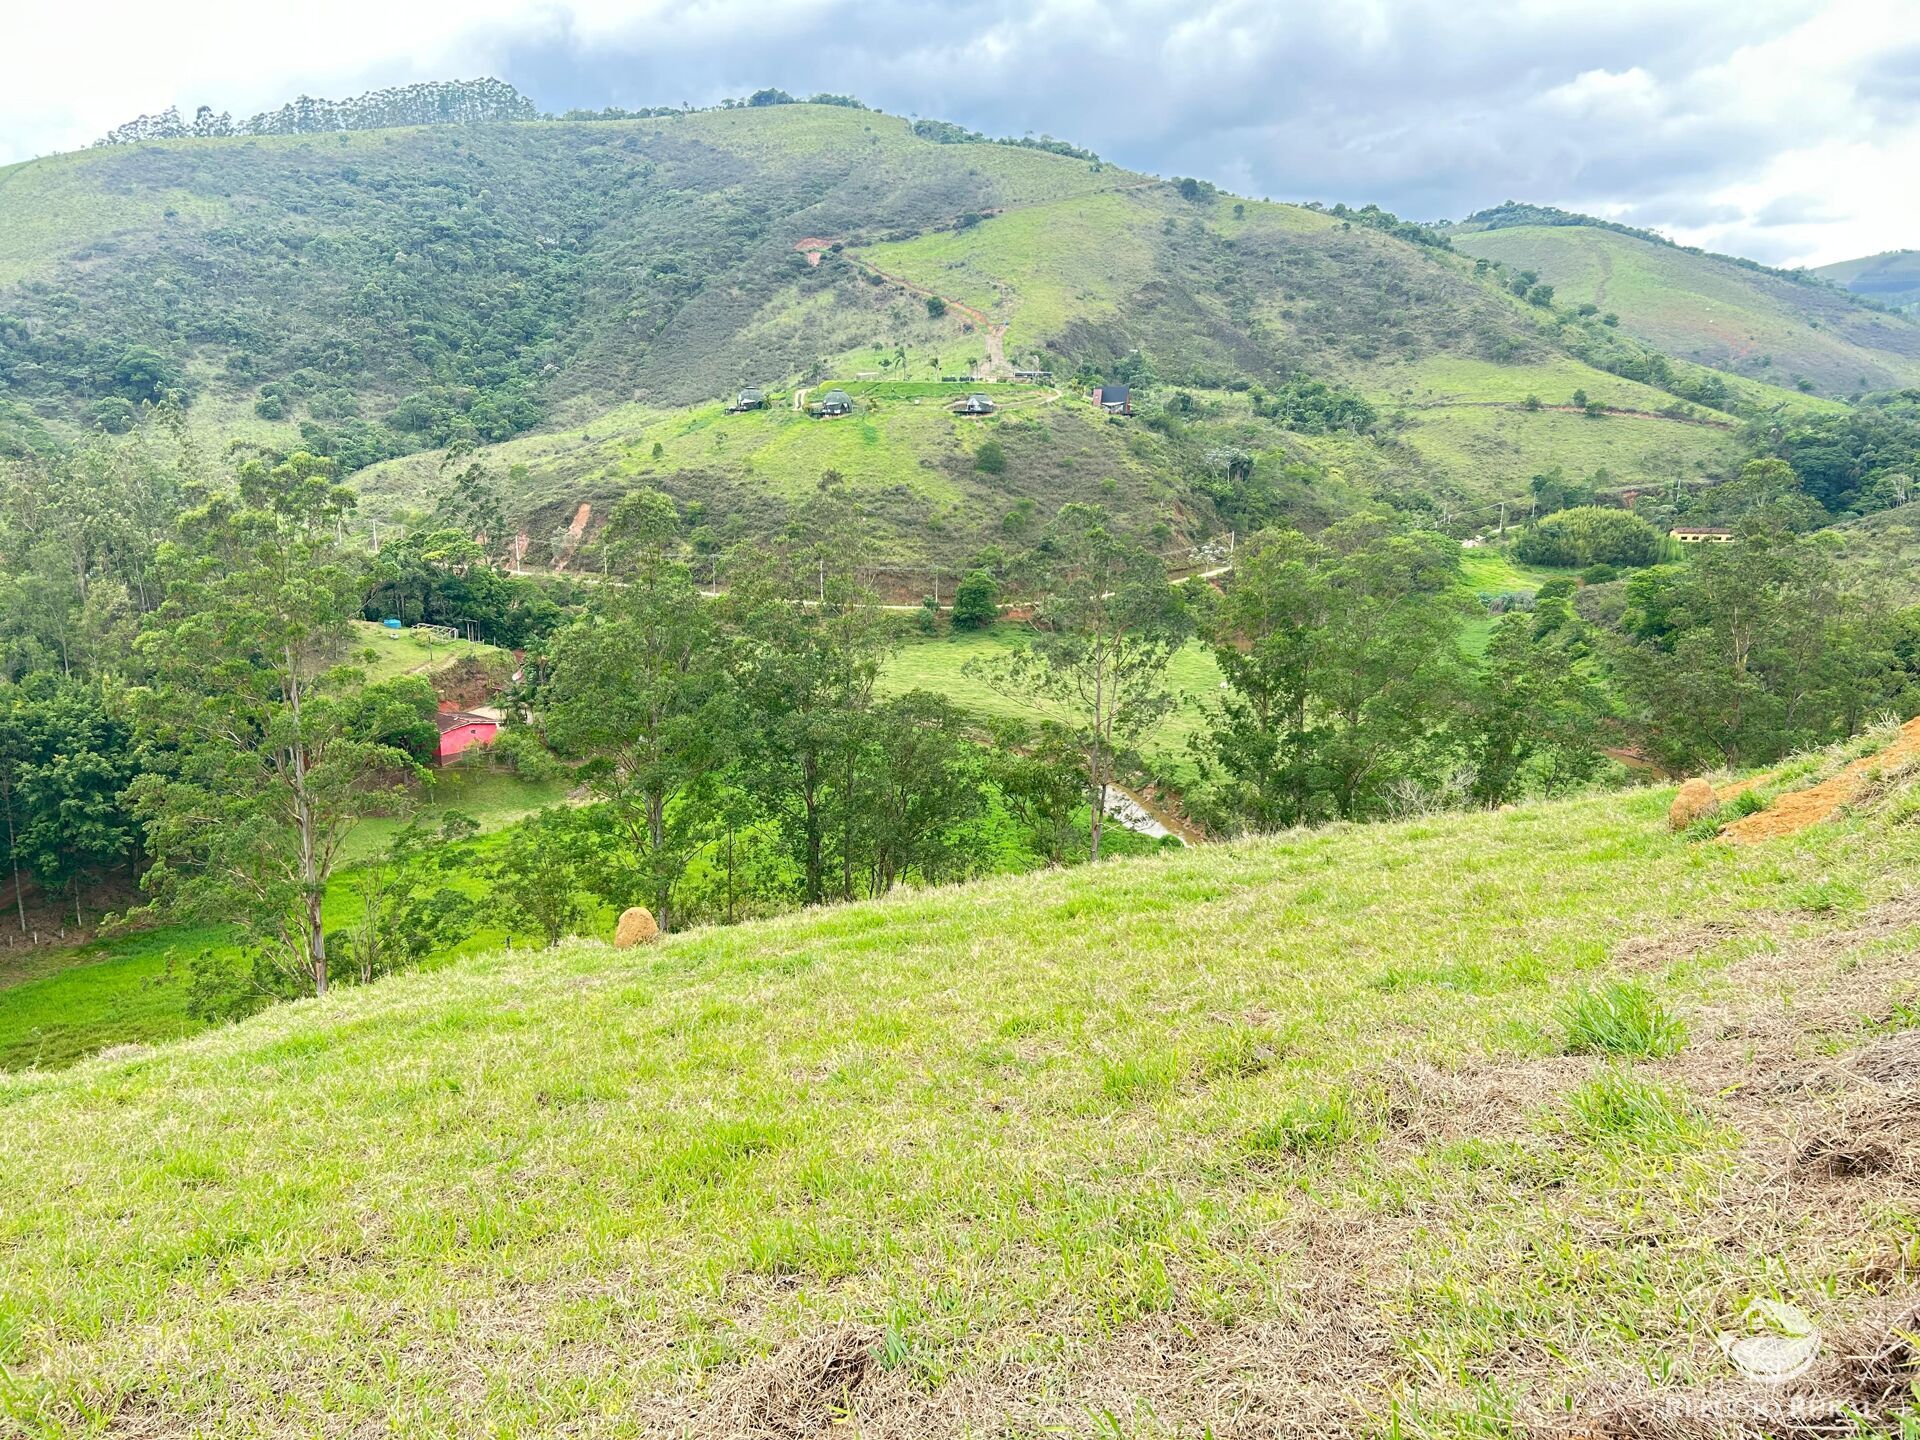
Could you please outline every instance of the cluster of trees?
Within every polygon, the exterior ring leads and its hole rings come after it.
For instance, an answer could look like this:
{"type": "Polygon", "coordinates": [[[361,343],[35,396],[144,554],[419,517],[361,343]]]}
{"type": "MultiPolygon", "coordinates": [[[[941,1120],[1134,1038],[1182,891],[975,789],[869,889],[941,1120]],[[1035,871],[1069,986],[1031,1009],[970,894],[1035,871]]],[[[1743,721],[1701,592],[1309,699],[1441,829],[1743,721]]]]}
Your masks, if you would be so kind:
{"type": "Polygon", "coordinates": [[[1829,545],[1756,518],[1734,540],[1635,570],[1626,581],[1577,590],[1570,579],[1543,586],[1531,606],[1496,618],[1479,662],[1466,660],[1462,633],[1482,612],[1460,591],[1458,544],[1440,535],[1384,529],[1377,521],[1357,518],[1315,536],[1266,531],[1242,546],[1222,597],[1204,621],[1229,688],[1194,746],[1203,782],[1188,795],[1193,812],[1220,830],[1273,828],[1331,818],[1368,819],[1441,803],[1501,803],[1523,793],[1554,793],[1594,777],[1609,746],[1630,744],[1675,773],[1762,763],[1851,736],[1880,714],[1920,712],[1920,608],[1898,608],[1845,582],[1829,545]]]}
{"type": "Polygon", "coordinates": [[[1909,503],[1915,498],[1914,476],[1920,473],[1920,388],[1863,397],[1860,404],[1841,413],[1809,416],[1765,436],[1767,456],[1789,464],[1800,489],[1829,517],[1844,517],[1865,514],[1909,503]]]}
{"type": "Polygon", "coordinates": [[[122,709],[103,683],[42,671],[15,685],[0,685],[0,853],[5,855],[12,894],[10,906],[22,932],[30,929],[25,896],[29,879],[46,896],[69,894],[78,925],[86,887],[127,866],[135,856],[137,831],[124,794],[138,769],[135,741],[122,709]]]}
{"type": "Polygon", "coordinates": [[[1599,768],[1607,699],[1586,661],[1590,650],[1563,596],[1496,622],[1482,664],[1468,662],[1461,633],[1482,612],[1461,587],[1459,543],[1435,532],[1401,532],[1378,518],[1358,518],[1311,537],[1292,531],[1264,531],[1241,546],[1222,595],[1204,622],[1228,688],[1194,746],[1202,783],[1188,796],[1195,813],[1219,831],[1266,830],[1334,818],[1369,819],[1445,802],[1501,803],[1525,791],[1551,793],[1590,778],[1599,768]]]}
{"type": "Polygon", "coordinates": [[[901,883],[934,883],[1008,866],[1100,855],[1106,794],[1124,748],[1164,701],[1150,698],[1179,629],[1180,604],[1157,560],[1109,533],[1097,512],[1070,509],[1053,536],[1046,570],[1054,585],[1040,637],[984,677],[1016,694],[1054,701],[1068,721],[1046,727],[1006,727],[984,748],[980,726],[941,696],[919,690],[885,698],[876,689],[882,658],[897,632],[858,577],[858,517],[831,475],[783,542],[736,563],[723,598],[702,597],[679,553],[680,519],[667,497],[641,490],[619,505],[605,535],[610,580],[552,644],[549,676],[535,698],[546,740],[576,763],[600,804],[570,822],[600,858],[586,871],[590,890],[613,905],[643,897],[663,925],[881,893],[901,883]],[[1134,588],[1165,613],[1160,630],[1148,625],[1134,588]]]}
{"type": "Polygon", "coordinates": [[[1251,401],[1254,412],[1262,417],[1274,419],[1292,429],[1311,434],[1322,434],[1340,430],[1362,432],[1371,428],[1378,418],[1375,409],[1359,394],[1324,381],[1304,376],[1297,376],[1271,392],[1255,392],[1251,401]]]}
{"type": "Polygon", "coordinates": [[[1583,569],[1598,564],[1620,567],[1640,567],[1656,564],[1671,548],[1666,538],[1645,519],[1631,511],[1588,504],[1556,511],[1524,529],[1513,546],[1516,557],[1532,565],[1583,569]]]}
{"type": "Polygon", "coordinates": [[[1641,571],[1625,582],[1625,603],[1606,654],[1630,729],[1656,758],[1678,771],[1764,763],[1796,750],[1844,739],[1884,712],[1908,716],[1920,708],[1920,609],[1899,609],[1846,584],[1829,545],[1756,520],[1731,543],[1698,547],[1684,562],[1641,571]]]}
{"type": "Polygon", "coordinates": [[[254,135],[300,135],[409,126],[524,121],[540,118],[536,107],[509,84],[489,77],[472,80],[428,82],[379,89],[339,101],[302,96],[278,109],[236,123],[229,114],[201,105],[190,123],[183,120],[175,107],[119,125],[94,144],[101,146],[136,144],[148,140],[254,135]]]}

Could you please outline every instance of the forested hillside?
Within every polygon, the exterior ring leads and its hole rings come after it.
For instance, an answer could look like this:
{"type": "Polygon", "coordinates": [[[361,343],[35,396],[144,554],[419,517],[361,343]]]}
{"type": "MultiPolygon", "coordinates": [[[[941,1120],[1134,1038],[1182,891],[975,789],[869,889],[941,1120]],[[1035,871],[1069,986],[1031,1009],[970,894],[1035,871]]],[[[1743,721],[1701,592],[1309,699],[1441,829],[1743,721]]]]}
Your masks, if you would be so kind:
{"type": "MultiPolygon", "coordinates": [[[[365,476],[363,512],[396,524],[435,506],[446,451],[477,449],[529,554],[543,563],[586,504],[589,535],[624,488],[642,479],[751,533],[768,534],[823,470],[844,474],[886,521],[885,549],[904,564],[961,564],[1021,511],[1099,498],[1187,543],[1283,517],[1318,525],[1376,499],[1443,525],[1528,502],[1532,477],[1558,468],[1607,486],[1680,492],[1730,478],[1751,450],[1739,427],[1761,413],[1818,416],[1813,397],[1700,369],[1450,250],[1443,239],[1378,212],[1267,204],[1126,172],[1057,142],[993,143],[951,126],[897,119],[846,102],[394,129],[332,128],[452,106],[401,94],[257,118],[229,136],[218,118],[146,127],[167,137],[27,163],[0,175],[0,450],[46,454],[91,431],[124,432],[144,404],[172,401],[204,445],[303,446],[365,476]],[[986,423],[949,422],[948,402],[1019,368],[1051,372],[986,423]],[[856,384],[857,416],[830,438],[804,408],[832,384],[856,384]],[[1133,417],[1113,420],[1083,403],[1101,379],[1134,387],[1133,417]],[[722,411],[742,386],[775,387],[771,409],[737,417],[722,411]]],[[[488,114],[513,109],[488,90],[488,114]]]]}

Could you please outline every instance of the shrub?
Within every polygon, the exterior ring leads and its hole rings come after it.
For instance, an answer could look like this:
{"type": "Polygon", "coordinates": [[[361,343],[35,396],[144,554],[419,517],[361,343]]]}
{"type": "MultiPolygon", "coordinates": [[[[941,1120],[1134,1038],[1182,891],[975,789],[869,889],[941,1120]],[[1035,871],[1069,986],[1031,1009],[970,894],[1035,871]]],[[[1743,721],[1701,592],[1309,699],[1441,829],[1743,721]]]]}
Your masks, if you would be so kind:
{"type": "Polygon", "coordinates": [[[1616,980],[1578,994],[1562,1009],[1561,1018],[1566,1031],[1566,1048],[1569,1053],[1594,1053],[1625,1056],[1661,1056],[1674,1054],[1687,1043],[1685,1023],[1665,1010],[1644,982],[1616,980]]]}
{"type": "Polygon", "coordinates": [[[1586,568],[1599,563],[1617,566],[1650,566],[1661,559],[1662,537],[1645,519],[1631,512],[1596,506],[1583,506],[1557,512],[1527,528],[1514,545],[1515,556],[1529,564],[1586,568]]]}
{"type": "Polygon", "coordinates": [[[975,569],[965,577],[955,591],[950,621],[956,629],[982,629],[992,624],[998,615],[997,585],[988,571],[975,569]]]}
{"type": "Polygon", "coordinates": [[[1007,457],[1004,449],[998,440],[990,439],[983,443],[975,453],[974,460],[975,469],[982,472],[996,475],[1004,472],[1007,466],[1007,457]]]}
{"type": "Polygon", "coordinates": [[[137,415],[131,402],[121,396],[108,396],[96,402],[91,411],[93,422],[100,429],[109,434],[125,434],[133,429],[137,421],[137,415]]]}
{"type": "Polygon", "coordinates": [[[1268,397],[1254,399],[1254,412],[1303,433],[1321,434],[1339,430],[1364,431],[1376,423],[1378,413],[1362,396],[1321,381],[1302,377],[1292,380],[1268,397]]]}
{"type": "Polygon", "coordinates": [[[948,306],[943,298],[936,296],[928,296],[925,302],[926,311],[929,317],[936,320],[945,316],[948,306]]]}

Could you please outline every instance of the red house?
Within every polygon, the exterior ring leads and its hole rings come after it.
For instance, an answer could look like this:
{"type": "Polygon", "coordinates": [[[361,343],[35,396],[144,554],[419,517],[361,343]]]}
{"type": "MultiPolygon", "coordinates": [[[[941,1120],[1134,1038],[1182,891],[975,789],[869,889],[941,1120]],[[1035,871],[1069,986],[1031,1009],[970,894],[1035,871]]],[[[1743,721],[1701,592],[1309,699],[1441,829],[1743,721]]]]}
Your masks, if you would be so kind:
{"type": "Polygon", "coordinates": [[[496,739],[500,726],[499,719],[466,711],[446,710],[437,714],[438,738],[438,764],[445,766],[471,747],[489,745],[496,739]]]}

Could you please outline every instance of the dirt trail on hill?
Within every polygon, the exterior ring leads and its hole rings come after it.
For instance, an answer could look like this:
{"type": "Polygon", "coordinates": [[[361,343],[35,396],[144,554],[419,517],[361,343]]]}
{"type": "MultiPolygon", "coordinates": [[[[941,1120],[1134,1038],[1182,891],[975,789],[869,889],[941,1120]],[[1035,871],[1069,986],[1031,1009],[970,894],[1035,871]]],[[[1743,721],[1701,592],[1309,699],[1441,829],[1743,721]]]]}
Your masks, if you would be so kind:
{"type": "MultiPolygon", "coordinates": [[[[1698,416],[1674,415],[1629,408],[1603,407],[1604,418],[1619,418],[1657,420],[1725,430],[1738,429],[1737,422],[1698,416]]],[[[1529,408],[1523,402],[1455,400],[1446,399],[1416,403],[1405,407],[1414,410],[1434,410],[1468,408],[1486,408],[1526,412],[1529,408]]],[[[1586,414],[1584,408],[1568,404],[1542,404],[1533,411],[1581,414],[1586,414]]]]}
{"type": "Polygon", "coordinates": [[[1723,837],[1734,843],[1748,843],[1792,834],[1829,819],[1868,788],[1870,774],[1920,758],[1920,716],[1904,724],[1899,736],[1884,750],[1854,761],[1833,777],[1812,787],[1782,795],[1768,808],[1736,821],[1722,832],[1723,837]]]}
{"type": "Polygon", "coordinates": [[[591,516],[592,508],[590,503],[582,501],[568,527],[569,540],[565,554],[555,556],[552,566],[554,573],[563,572],[581,543],[591,516]]]}
{"type": "Polygon", "coordinates": [[[949,309],[967,317],[983,335],[987,354],[980,379],[1012,379],[1012,369],[1004,354],[1004,336],[1008,326],[1004,323],[997,324],[978,309],[910,281],[901,276],[884,271],[863,259],[847,256],[850,263],[890,284],[926,299],[938,299],[949,309]]]}

